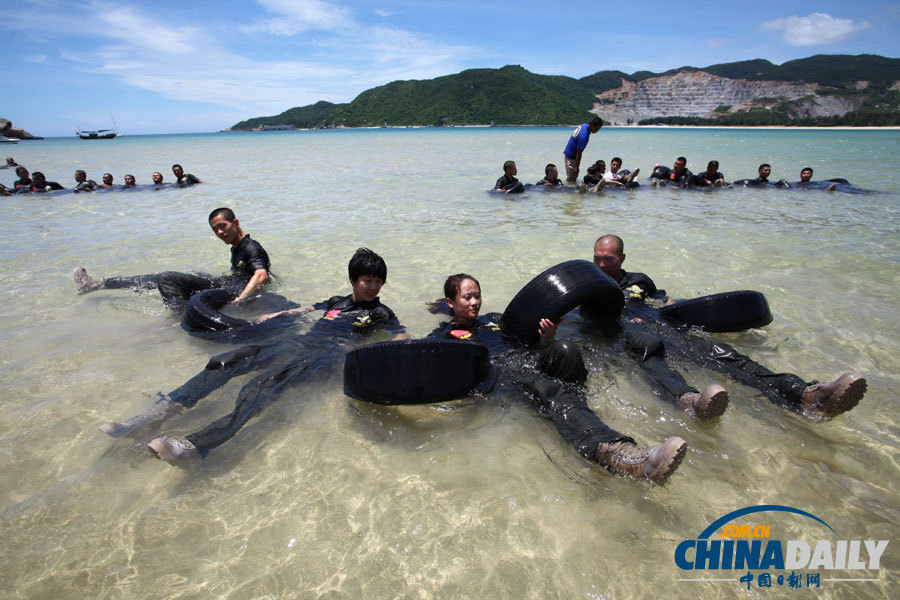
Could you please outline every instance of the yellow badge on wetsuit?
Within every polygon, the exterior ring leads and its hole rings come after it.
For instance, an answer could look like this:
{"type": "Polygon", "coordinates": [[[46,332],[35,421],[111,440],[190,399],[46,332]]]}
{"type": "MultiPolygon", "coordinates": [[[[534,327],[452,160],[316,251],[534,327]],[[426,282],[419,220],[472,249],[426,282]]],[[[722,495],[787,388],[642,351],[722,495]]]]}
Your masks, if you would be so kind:
{"type": "Polygon", "coordinates": [[[357,317],[353,324],[357,327],[366,327],[371,325],[371,315],[366,315],[364,316],[357,316],[357,317]]]}
{"type": "Polygon", "coordinates": [[[637,285],[633,285],[625,289],[626,296],[637,299],[644,299],[644,290],[637,285]]]}
{"type": "Polygon", "coordinates": [[[472,337],[472,333],[470,331],[461,329],[457,329],[449,331],[450,335],[458,339],[463,340],[469,339],[472,337]]]}
{"type": "Polygon", "coordinates": [[[484,325],[492,330],[490,331],[500,331],[501,328],[496,323],[492,322],[489,322],[484,325]]]}

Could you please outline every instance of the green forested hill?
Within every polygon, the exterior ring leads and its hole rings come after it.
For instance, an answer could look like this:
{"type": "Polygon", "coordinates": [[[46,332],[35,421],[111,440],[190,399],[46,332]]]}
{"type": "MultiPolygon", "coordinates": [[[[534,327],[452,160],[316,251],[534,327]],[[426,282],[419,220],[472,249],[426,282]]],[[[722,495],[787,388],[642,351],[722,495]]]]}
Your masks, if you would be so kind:
{"type": "MultiPolygon", "coordinates": [[[[428,80],[397,81],[365,91],[349,103],[337,104],[321,101],[311,105],[292,108],[279,115],[253,118],[233,125],[233,130],[248,130],[264,125],[291,125],[301,128],[344,125],[349,127],[372,126],[437,125],[441,120],[449,124],[543,125],[576,124],[589,119],[595,94],[619,87],[622,79],[636,82],[694,67],[685,67],[661,73],[643,71],[628,75],[620,71],[601,71],[580,79],[568,77],[534,74],[516,64],[498,69],[471,69],[455,74],[428,80]]],[[[817,55],[777,65],[762,59],[712,65],[699,70],[726,77],[739,79],[785,81],[802,81],[834,87],[829,93],[867,95],[860,110],[842,117],[825,119],[821,124],[884,125],[897,123],[900,92],[891,88],[900,78],[900,60],[873,55],[817,55]],[[870,81],[869,89],[857,91],[855,81],[870,81]]],[[[790,115],[777,114],[771,124],[790,122],[790,115]]],[[[758,115],[754,124],[766,124],[767,115],[758,115]]]]}

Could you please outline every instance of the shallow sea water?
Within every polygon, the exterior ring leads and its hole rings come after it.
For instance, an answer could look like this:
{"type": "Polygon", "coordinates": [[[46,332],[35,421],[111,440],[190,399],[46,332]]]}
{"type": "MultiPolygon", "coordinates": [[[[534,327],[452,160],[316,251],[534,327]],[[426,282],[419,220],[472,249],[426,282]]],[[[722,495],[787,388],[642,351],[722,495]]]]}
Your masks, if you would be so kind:
{"type": "MultiPolygon", "coordinates": [[[[680,571],[672,560],[676,546],[730,511],[756,504],[788,505],[814,514],[836,529],[838,539],[890,540],[879,571],[834,571],[832,577],[880,579],[876,582],[823,582],[815,594],[830,598],[883,598],[898,586],[900,324],[900,270],[900,131],[713,130],[604,128],[587,146],[585,164],[617,155],[644,174],[684,153],[695,172],[715,157],[729,180],[753,176],[760,161],[773,164],[773,178],[795,180],[802,166],[813,166],[817,178],[846,177],[873,194],[738,189],[688,193],[668,188],[593,195],[536,192],[512,198],[487,194],[505,159],[517,160],[521,181],[539,180],[546,162],[561,164],[568,129],[460,128],[119,137],[111,142],[50,139],[5,148],[18,162],[70,187],[77,167],[96,180],[106,170],[148,184],[151,173],[178,161],[206,183],[182,190],[2,198],[6,239],[0,259],[0,458],[0,596],[15,598],[552,598],[759,597],[800,593],[785,587],[745,589],[737,571],[680,571]],[[359,245],[384,255],[390,272],[381,296],[416,338],[430,332],[439,320],[425,311],[450,273],[466,271],[482,280],[485,311],[501,311],[519,288],[543,269],[570,258],[590,258],[594,238],[614,232],[626,239],[626,269],[647,272],[675,298],[748,288],[765,292],[776,319],[764,329],[718,336],[772,368],[824,380],[855,370],[868,376],[869,392],[856,410],[821,424],[778,408],[755,391],[688,363],[679,365],[690,384],[723,383],[732,403],[716,423],[698,423],[659,399],[628,358],[607,365],[570,321],[559,330],[582,341],[590,369],[588,402],[610,425],[648,445],[679,434],[691,448],[671,483],[660,488],[618,477],[580,458],[523,399],[510,395],[438,406],[390,408],[367,406],[344,397],[338,370],[288,393],[196,468],[182,471],[151,458],[144,447],[155,435],[185,435],[232,409],[242,377],[142,439],[113,440],[97,431],[97,424],[141,412],[152,402],[143,394],[172,390],[230,346],[188,336],[154,293],[112,291],[76,296],[71,271],[81,264],[94,276],[180,270],[225,271],[229,252],[205,225],[206,214],[219,205],[233,206],[245,230],[266,246],[283,295],[305,304],[349,291],[345,263],[359,245]],[[732,578],[726,582],[679,582],[679,578],[732,578]]],[[[774,539],[826,539],[815,522],[778,512],[741,522],[771,524],[774,539]]],[[[12,183],[12,170],[0,170],[0,182],[12,183]]]]}

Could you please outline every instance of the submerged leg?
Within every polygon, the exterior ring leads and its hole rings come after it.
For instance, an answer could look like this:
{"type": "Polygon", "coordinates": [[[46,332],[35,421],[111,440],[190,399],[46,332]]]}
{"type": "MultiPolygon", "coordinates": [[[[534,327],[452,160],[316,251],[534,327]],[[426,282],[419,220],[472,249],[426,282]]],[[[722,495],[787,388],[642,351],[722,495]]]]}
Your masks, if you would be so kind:
{"type": "Polygon", "coordinates": [[[727,392],[722,386],[715,384],[708,385],[702,392],[687,384],[681,374],[665,362],[665,350],[662,338],[654,334],[646,332],[629,332],[626,336],[626,345],[629,351],[641,366],[646,376],[664,392],[662,397],[689,413],[703,419],[719,416],[726,410],[729,398],[727,392]]]}
{"type": "Polygon", "coordinates": [[[209,361],[205,369],[193,377],[180,387],[165,395],[161,395],[155,404],[145,412],[120,422],[108,422],[99,426],[99,430],[113,437],[122,437],[159,423],[172,416],[179,413],[185,408],[190,408],[213,391],[225,385],[230,379],[260,367],[262,362],[256,360],[263,346],[247,346],[214,357],[209,361]]]}

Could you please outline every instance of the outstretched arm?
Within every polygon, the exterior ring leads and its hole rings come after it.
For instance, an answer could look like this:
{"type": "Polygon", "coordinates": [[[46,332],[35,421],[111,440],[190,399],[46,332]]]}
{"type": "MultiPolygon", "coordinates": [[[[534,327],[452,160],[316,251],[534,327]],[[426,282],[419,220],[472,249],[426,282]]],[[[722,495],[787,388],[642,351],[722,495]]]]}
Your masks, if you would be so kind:
{"type": "Polygon", "coordinates": [[[241,302],[249,296],[260,286],[269,281],[268,271],[265,269],[257,269],[243,290],[237,298],[229,304],[235,304],[241,302]]]}

